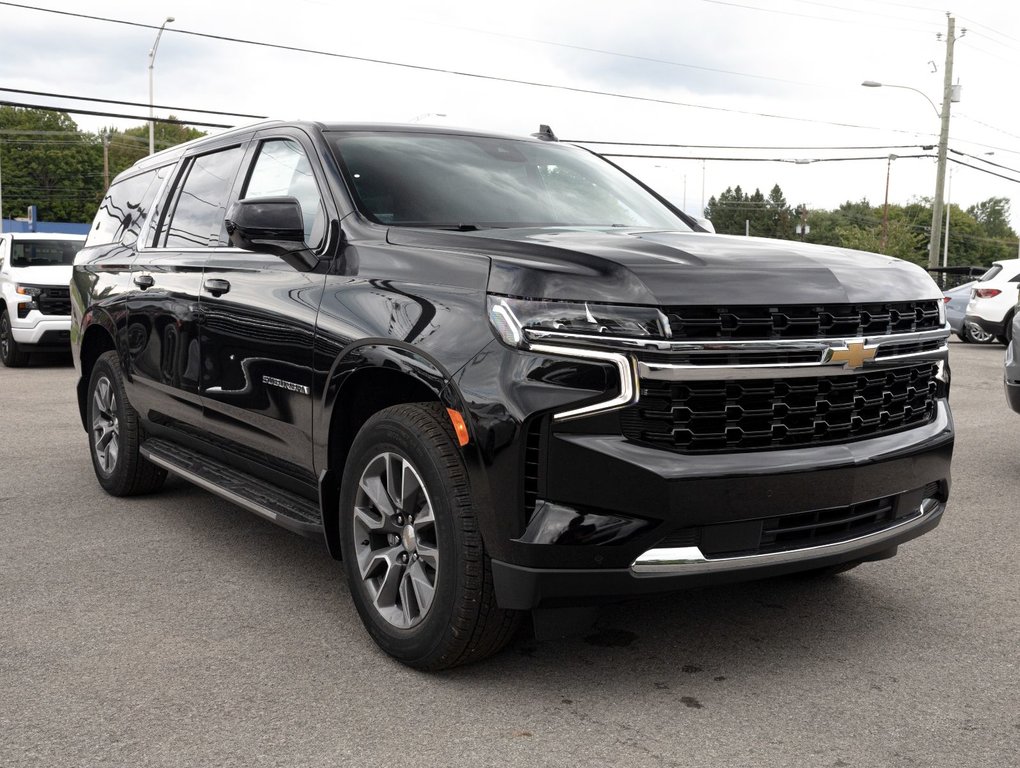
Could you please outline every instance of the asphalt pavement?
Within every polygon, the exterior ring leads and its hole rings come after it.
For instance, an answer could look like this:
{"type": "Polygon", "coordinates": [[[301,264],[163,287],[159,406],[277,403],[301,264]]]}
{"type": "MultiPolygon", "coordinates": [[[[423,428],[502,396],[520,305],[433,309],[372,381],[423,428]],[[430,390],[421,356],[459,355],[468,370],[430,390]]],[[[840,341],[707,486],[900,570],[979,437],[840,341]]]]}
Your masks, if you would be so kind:
{"type": "Polygon", "coordinates": [[[377,650],[358,621],[341,569],[317,541],[300,538],[174,478],[158,496],[114,500],[95,482],[74,400],[74,371],[65,357],[50,357],[18,371],[0,367],[0,766],[155,766],[805,766],[1016,766],[1020,744],[1020,418],[1008,409],[1001,390],[1003,347],[952,344],[952,403],[958,431],[949,509],[939,529],[901,548],[898,557],[828,579],[784,579],[692,591],[607,608],[589,634],[569,640],[539,642],[523,634],[502,654],[482,663],[441,674],[423,674],[402,667],[377,650]]]}

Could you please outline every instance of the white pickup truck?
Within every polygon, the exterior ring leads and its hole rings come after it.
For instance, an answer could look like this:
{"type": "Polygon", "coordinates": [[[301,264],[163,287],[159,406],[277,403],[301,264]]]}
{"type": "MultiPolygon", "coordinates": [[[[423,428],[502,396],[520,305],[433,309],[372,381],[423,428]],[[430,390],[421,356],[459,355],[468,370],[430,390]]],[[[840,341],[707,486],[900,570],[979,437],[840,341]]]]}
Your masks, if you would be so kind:
{"type": "Polygon", "coordinates": [[[71,318],[69,286],[74,256],[84,243],[85,236],[35,233],[0,233],[0,360],[6,367],[17,367],[25,364],[31,351],[38,348],[68,347],[71,318]]]}

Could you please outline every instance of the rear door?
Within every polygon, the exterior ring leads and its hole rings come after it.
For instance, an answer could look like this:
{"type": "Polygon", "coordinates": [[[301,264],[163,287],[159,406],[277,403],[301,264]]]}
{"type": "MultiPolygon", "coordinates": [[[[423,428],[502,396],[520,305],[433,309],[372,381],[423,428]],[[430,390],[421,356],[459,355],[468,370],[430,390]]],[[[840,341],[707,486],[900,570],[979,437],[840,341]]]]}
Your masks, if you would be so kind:
{"type": "Polygon", "coordinates": [[[128,393],[133,405],[152,426],[170,429],[183,435],[194,436],[201,431],[202,410],[200,388],[201,371],[199,298],[201,293],[203,270],[210,254],[227,245],[222,230],[225,210],[236,196],[235,185],[246,149],[247,141],[224,146],[183,159],[171,188],[160,198],[166,201],[153,223],[150,241],[139,252],[132,278],[136,289],[128,303],[131,389],[128,393]]]}
{"type": "MultiPolygon", "coordinates": [[[[316,487],[312,464],[312,363],[316,317],[326,275],[299,271],[276,256],[228,248],[211,253],[205,265],[201,307],[201,386],[208,428],[216,433],[231,463],[249,471],[279,471],[273,478],[299,492],[310,492],[316,487]]],[[[306,243],[314,250],[326,249],[327,220],[336,214],[309,138],[300,130],[276,127],[258,135],[250,151],[251,160],[239,197],[294,196],[302,204],[306,243]]]]}

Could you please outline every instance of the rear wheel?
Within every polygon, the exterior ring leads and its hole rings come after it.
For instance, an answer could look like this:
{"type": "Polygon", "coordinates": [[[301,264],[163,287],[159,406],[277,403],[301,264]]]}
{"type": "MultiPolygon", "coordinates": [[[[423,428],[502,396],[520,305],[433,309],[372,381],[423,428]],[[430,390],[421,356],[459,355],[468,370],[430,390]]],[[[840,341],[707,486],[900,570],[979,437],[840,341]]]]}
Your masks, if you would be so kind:
{"type": "Polygon", "coordinates": [[[354,603],[368,632],[383,650],[406,665],[436,671],[484,658],[500,650],[513,635],[520,613],[501,609],[496,605],[490,563],[478,528],[477,513],[465,467],[446,413],[438,404],[424,403],[392,406],[371,417],[355,437],[344,472],[339,507],[342,557],[354,603]]]}
{"type": "Polygon", "coordinates": [[[165,470],[150,463],[139,452],[143,434],[138,415],[126,398],[117,353],[110,350],[99,357],[93,369],[88,390],[87,422],[89,429],[89,446],[95,473],[100,485],[110,494],[116,496],[140,495],[158,490],[163,484],[167,474],[165,470]]]}
{"type": "Polygon", "coordinates": [[[13,337],[10,318],[8,311],[5,307],[0,315],[0,361],[7,367],[21,367],[27,364],[29,357],[27,352],[23,351],[13,337]]]}
{"type": "Polygon", "coordinates": [[[964,324],[961,336],[962,340],[969,343],[982,344],[990,343],[996,339],[994,335],[983,330],[980,326],[975,323],[964,324]]]}

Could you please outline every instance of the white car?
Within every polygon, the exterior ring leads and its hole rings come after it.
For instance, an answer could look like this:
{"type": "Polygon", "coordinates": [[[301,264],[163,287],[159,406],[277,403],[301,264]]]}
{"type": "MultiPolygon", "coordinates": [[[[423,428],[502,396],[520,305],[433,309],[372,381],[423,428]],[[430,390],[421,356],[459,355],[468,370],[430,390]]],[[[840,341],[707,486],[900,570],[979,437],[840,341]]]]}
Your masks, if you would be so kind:
{"type": "Polygon", "coordinates": [[[44,347],[69,347],[71,315],[69,287],[74,257],[84,244],[85,236],[35,233],[0,233],[0,362],[9,367],[25,365],[31,350],[44,347]]]}
{"type": "Polygon", "coordinates": [[[1020,287],[1020,259],[994,261],[992,266],[973,286],[970,301],[966,308],[965,325],[975,324],[987,333],[994,335],[1002,343],[1007,344],[1012,336],[1012,322],[1018,301],[1018,287],[1020,287]]]}

